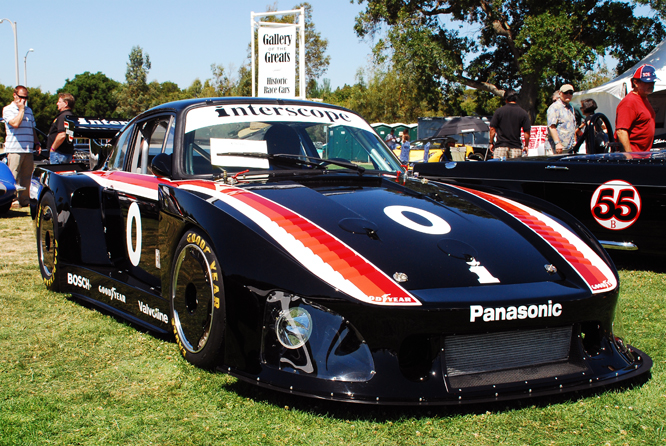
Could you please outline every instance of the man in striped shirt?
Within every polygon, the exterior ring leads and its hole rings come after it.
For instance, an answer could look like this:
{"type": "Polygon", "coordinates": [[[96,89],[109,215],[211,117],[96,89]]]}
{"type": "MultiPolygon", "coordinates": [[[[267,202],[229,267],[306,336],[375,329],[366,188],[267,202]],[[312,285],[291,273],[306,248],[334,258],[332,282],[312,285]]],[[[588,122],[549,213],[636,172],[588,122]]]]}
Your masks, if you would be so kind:
{"type": "Polygon", "coordinates": [[[15,88],[13,96],[14,100],[10,104],[3,108],[3,116],[6,128],[5,151],[7,155],[8,165],[14,176],[19,189],[18,200],[20,207],[29,206],[29,191],[32,173],[34,166],[32,150],[39,150],[40,145],[35,128],[35,120],[31,109],[27,106],[28,92],[24,86],[19,85],[15,88]]]}

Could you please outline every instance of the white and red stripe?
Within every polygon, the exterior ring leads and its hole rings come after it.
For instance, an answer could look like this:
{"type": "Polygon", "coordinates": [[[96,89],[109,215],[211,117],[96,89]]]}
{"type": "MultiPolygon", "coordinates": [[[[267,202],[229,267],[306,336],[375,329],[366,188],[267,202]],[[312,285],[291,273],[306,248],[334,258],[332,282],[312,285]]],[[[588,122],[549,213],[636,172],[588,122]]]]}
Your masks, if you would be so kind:
{"type": "Polygon", "coordinates": [[[212,182],[198,180],[172,182],[149,175],[143,175],[116,171],[112,172],[93,172],[85,173],[103,187],[109,188],[128,194],[153,200],[158,199],[157,186],[161,183],[170,183],[183,189],[201,193],[224,202],[244,215],[260,227],[301,264],[316,276],[336,289],[360,301],[378,305],[418,306],[422,304],[411,294],[365,258],[338,239],[311,221],[283,206],[259,195],[241,188],[217,184],[212,182]]]}
{"type": "Polygon", "coordinates": [[[235,187],[201,182],[197,184],[181,184],[183,189],[204,193],[222,201],[237,210],[260,227],[302,265],[316,276],[336,289],[362,302],[380,305],[422,305],[417,299],[378,268],[347,245],[308,219],[281,205],[250,191],[235,187]]]}
{"type": "Polygon", "coordinates": [[[157,188],[159,184],[168,184],[173,183],[169,180],[160,178],[150,175],[146,175],[131,173],[120,171],[94,171],[90,172],[80,172],[88,176],[98,183],[102,187],[119,191],[128,194],[157,201],[158,197],[158,190],[157,188]]]}
{"type": "Polygon", "coordinates": [[[450,185],[450,186],[472,194],[492,204],[510,214],[541,237],[548,243],[566,260],[588,285],[593,293],[599,293],[614,290],[617,286],[617,280],[610,267],[588,245],[572,232],[551,218],[533,209],[506,198],[463,187],[450,185]]]}

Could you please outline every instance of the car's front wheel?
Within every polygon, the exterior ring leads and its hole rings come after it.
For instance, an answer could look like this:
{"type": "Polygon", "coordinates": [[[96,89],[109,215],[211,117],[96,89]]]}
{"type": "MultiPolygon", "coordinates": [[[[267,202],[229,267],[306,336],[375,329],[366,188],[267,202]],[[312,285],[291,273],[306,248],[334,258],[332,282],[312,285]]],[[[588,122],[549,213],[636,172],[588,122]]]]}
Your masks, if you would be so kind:
{"type": "Polygon", "coordinates": [[[221,363],[223,358],[223,346],[226,317],[223,282],[218,259],[208,238],[197,230],[188,230],[179,242],[175,251],[171,277],[171,309],[174,334],[181,353],[188,362],[203,368],[212,368],[221,363]]]}
{"type": "Polygon", "coordinates": [[[59,291],[60,287],[60,268],[58,264],[59,259],[58,254],[58,238],[59,234],[58,217],[55,201],[52,192],[46,192],[40,201],[37,216],[37,230],[36,234],[38,255],[40,270],[44,283],[48,289],[55,291],[59,291]]]}

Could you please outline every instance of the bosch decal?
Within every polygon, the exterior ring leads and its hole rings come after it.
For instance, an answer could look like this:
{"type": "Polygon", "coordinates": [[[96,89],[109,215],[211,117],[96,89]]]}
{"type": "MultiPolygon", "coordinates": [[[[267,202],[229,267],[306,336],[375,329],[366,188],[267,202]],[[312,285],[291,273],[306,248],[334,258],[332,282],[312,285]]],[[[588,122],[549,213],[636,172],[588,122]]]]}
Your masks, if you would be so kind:
{"type": "Polygon", "coordinates": [[[608,229],[615,230],[622,230],[628,228],[636,222],[641,212],[641,198],[639,193],[630,183],[620,180],[611,180],[598,187],[593,194],[591,199],[590,206],[592,214],[596,221],[602,226],[608,229]]]}
{"type": "Polygon", "coordinates": [[[91,288],[90,280],[88,278],[74,274],[68,273],[67,276],[67,283],[74,286],[87,290],[90,290],[91,288]]]}
{"type": "Polygon", "coordinates": [[[483,322],[487,322],[507,320],[518,320],[553,317],[559,317],[562,313],[562,305],[559,303],[554,303],[549,300],[547,304],[531,305],[527,306],[491,307],[484,307],[480,305],[470,305],[470,322],[476,322],[476,318],[482,318],[483,322]]]}

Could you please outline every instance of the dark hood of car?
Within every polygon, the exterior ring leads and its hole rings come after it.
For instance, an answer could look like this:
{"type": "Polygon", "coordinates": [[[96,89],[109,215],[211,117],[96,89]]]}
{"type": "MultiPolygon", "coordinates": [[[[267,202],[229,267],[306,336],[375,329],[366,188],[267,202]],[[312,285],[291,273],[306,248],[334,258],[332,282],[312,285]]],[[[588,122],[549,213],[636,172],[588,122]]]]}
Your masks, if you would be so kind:
{"type": "Polygon", "coordinates": [[[243,188],[291,210],[336,238],[410,291],[448,288],[547,283],[565,283],[576,288],[586,288],[570,264],[553,246],[510,214],[459,188],[409,181],[405,186],[382,178],[350,178],[346,180],[281,183],[247,186],[243,188]]]}

